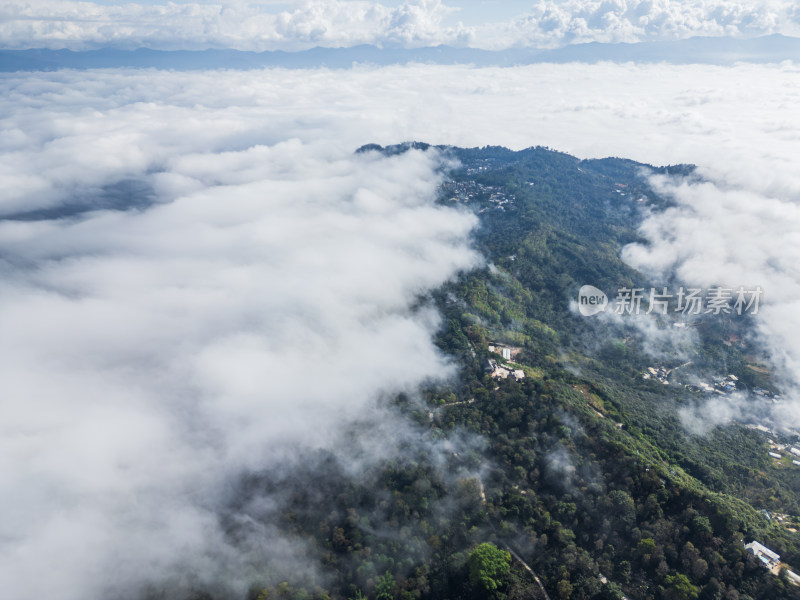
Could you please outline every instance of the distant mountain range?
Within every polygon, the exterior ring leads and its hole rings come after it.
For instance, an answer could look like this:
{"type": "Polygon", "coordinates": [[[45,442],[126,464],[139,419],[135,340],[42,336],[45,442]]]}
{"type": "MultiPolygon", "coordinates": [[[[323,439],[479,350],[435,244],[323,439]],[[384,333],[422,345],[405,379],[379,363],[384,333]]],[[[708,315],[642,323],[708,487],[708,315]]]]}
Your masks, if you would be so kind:
{"type": "Polygon", "coordinates": [[[696,37],[678,41],[664,42],[575,44],[552,50],[517,48],[498,51],[440,46],[415,49],[387,48],[365,45],[343,48],[317,48],[296,52],[273,51],[255,52],[219,49],[196,51],[167,51],[142,48],[134,50],[104,49],[81,51],[38,49],[14,50],[0,50],[0,72],[106,68],[149,68],[183,70],[214,69],[250,69],[268,67],[301,68],[319,67],[348,68],[355,64],[389,65],[415,63],[438,64],[472,64],[478,66],[510,66],[540,63],[595,62],[665,62],[675,64],[731,64],[738,62],[773,63],[787,60],[800,61],[800,39],[776,34],[759,38],[737,39],[722,37],[696,37]]]}

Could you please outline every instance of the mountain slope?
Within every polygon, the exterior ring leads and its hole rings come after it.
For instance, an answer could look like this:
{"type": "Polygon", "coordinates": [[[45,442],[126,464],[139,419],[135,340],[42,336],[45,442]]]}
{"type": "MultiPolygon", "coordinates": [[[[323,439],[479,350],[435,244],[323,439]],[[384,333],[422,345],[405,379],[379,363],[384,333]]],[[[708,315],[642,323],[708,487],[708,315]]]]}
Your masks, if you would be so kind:
{"type": "MultiPolygon", "coordinates": [[[[642,379],[642,373],[655,359],[647,353],[646,336],[634,326],[584,318],[569,307],[580,285],[590,282],[604,289],[620,285],[649,286],[651,282],[619,260],[620,246],[634,240],[643,210],[659,211],[669,204],[650,190],[647,175],[656,172],[694,178],[692,166],[654,167],[619,158],[585,161],[540,147],[517,152],[495,147],[464,149],[413,143],[390,147],[364,146],[359,152],[437,151],[461,161],[442,186],[440,201],[476,212],[481,222],[474,241],[491,266],[465,274],[433,295],[444,320],[438,343],[461,369],[455,382],[422,389],[419,398],[404,395],[393,400],[394,409],[416,423],[421,433],[362,479],[348,478],[346,465],[332,456],[309,457],[307,473],[257,475],[241,496],[254,503],[262,490],[285,490],[281,531],[310,542],[328,577],[323,585],[297,577],[279,584],[266,578],[253,588],[253,597],[442,598],[526,598],[735,599],[798,598],[798,588],[765,570],[745,551],[744,543],[756,538],[780,553],[785,564],[800,565],[799,535],[761,511],[800,514],[797,475],[772,464],[765,435],[737,424],[699,437],[685,431],[675,412],[698,397],[690,388],[642,379]],[[482,561],[491,547],[511,549],[509,569],[490,570],[482,561]],[[525,374],[496,377],[498,363],[525,374]],[[495,373],[486,372],[491,359],[495,373]]],[[[711,318],[699,323],[692,367],[697,373],[736,366],[741,354],[758,350],[725,345],[711,318]]],[[[368,431],[353,431],[354,443],[368,431]]],[[[748,328],[746,320],[731,327],[748,328]]]]}

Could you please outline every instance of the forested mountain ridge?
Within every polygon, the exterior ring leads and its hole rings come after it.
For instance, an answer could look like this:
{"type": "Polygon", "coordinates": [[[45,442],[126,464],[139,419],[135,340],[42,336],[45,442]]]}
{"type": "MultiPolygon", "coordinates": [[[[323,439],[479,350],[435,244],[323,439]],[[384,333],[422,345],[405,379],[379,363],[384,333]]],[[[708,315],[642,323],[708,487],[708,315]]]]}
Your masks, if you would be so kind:
{"type": "MultiPolygon", "coordinates": [[[[773,387],[768,375],[743,368],[759,357],[759,349],[746,343],[725,345],[722,340],[751,326],[747,318],[722,324],[710,318],[694,324],[699,342],[689,355],[652,357],[644,335],[634,326],[584,318],[569,304],[584,283],[606,290],[655,285],[619,259],[622,246],[640,239],[636,231],[645,211],[659,211],[670,204],[652,191],[647,178],[653,172],[695,178],[693,167],[685,165],[657,168],[623,159],[583,160],[541,147],[516,152],[496,147],[464,149],[413,143],[390,147],[364,146],[359,152],[439,151],[458,161],[441,186],[439,202],[475,212],[481,220],[473,241],[487,259],[488,267],[464,274],[419,303],[434,302],[444,319],[437,343],[458,368],[458,377],[448,385],[432,384],[417,396],[404,394],[387,402],[418,433],[404,438],[397,452],[355,477],[347,467],[348,456],[309,454],[300,473],[256,473],[234,493],[237,514],[264,494],[280,498],[278,528],[283,535],[307,543],[309,563],[320,564],[319,572],[300,566],[254,576],[251,598],[477,599],[482,598],[767,600],[800,597],[800,591],[782,574],[770,574],[743,547],[755,538],[779,553],[786,564],[800,567],[800,538],[790,525],[800,512],[800,480],[796,470],[777,468],[767,455],[766,435],[737,423],[697,436],[684,430],[676,411],[698,397],[694,389],[642,377],[656,361],[673,368],[688,361],[697,373],[737,372],[744,388],[773,387]],[[790,515],[783,523],[769,517],[770,512],[790,515]],[[497,366],[509,365],[502,377],[497,366]]],[[[358,460],[370,432],[354,427],[351,459],[358,460]]]]}

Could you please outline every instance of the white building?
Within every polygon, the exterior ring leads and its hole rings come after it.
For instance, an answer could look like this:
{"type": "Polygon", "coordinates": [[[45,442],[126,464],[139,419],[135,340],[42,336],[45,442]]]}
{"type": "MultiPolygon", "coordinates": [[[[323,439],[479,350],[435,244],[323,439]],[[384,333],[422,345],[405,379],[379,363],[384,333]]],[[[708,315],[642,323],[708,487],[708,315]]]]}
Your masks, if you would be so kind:
{"type": "Polygon", "coordinates": [[[776,459],[780,459],[783,457],[779,454],[774,452],[769,452],[768,455],[776,459]]]}
{"type": "Polygon", "coordinates": [[[756,541],[753,541],[745,546],[746,550],[759,559],[765,568],[771,569],[777,566],[780,560],[780,556],[768,548],[756,541]]]}

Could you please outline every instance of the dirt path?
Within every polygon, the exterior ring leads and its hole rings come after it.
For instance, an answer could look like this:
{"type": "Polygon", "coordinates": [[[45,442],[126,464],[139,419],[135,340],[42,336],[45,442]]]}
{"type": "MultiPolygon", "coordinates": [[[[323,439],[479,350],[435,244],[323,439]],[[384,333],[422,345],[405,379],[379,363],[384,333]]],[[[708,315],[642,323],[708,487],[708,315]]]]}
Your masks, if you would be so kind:
{"type": "Polygon", "coordinates": [[[531,574],[539,589],[543,598],[546,600],[551,600],[544,587],[542,582],[538,576],[533,570],[508,544],[502,543],[505,548],[512,556],[515,559],[531,574]]]}

